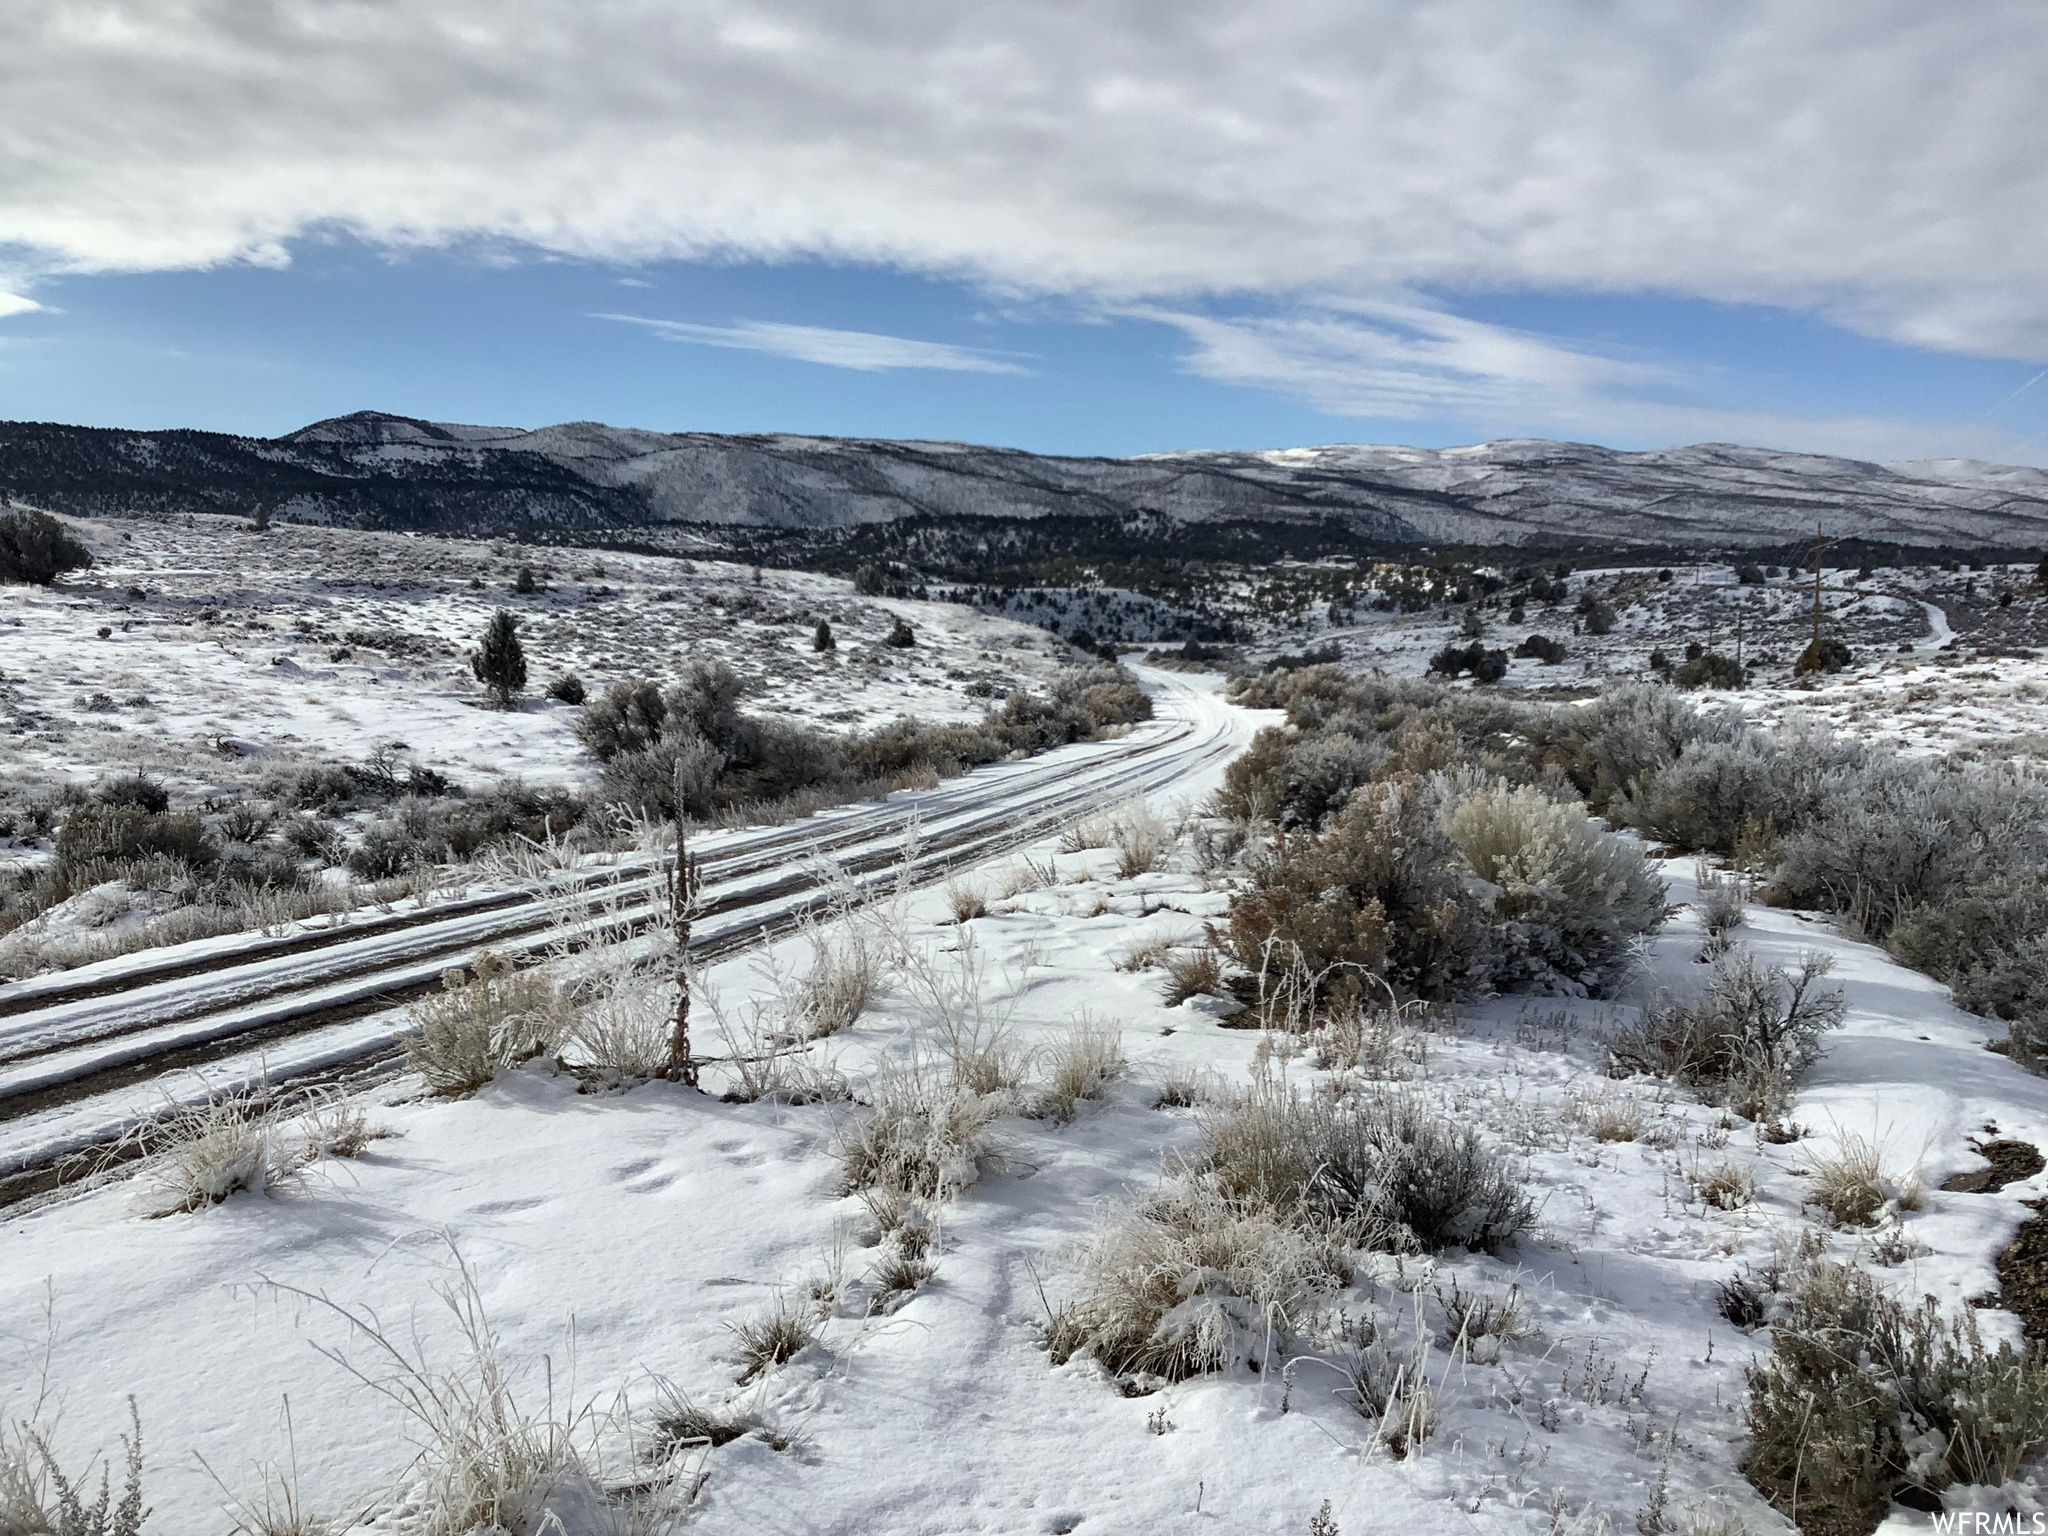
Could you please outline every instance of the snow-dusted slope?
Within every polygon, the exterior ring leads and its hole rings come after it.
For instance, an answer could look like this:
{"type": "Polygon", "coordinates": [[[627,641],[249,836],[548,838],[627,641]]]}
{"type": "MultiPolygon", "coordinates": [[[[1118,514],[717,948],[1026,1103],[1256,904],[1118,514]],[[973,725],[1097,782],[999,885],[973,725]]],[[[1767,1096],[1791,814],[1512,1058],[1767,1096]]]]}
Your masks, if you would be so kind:
{"type": "Polygon", "coordinates": [[[364,411],[266,441],[187,432],[141,433],[0,423],[0,491],[61,510],[97,514],[134,509],[246,511],[267,503],[288,519],[474,533],[536,527],[615,530],[669,524],[819,530],[921,517],[1164,519],[1177,523],[1330,521],[1357,536],[1395,542],[1515,545],[1549,542],[1763,546],[1806,537],[1821,523],[1829,535],[1913,545],[2027,548],[2048,540],[2048,473],[1955,459],[1890,465],[1713,443],[1633,454],[1582,444],[1513,440],[1442,450],[1346,445],[1265,452],[1201,451],[1116,459],[1057,457],[951,443],[768,435],[665,434],[579,422],[532,430],[435,424],[364,411]]]}

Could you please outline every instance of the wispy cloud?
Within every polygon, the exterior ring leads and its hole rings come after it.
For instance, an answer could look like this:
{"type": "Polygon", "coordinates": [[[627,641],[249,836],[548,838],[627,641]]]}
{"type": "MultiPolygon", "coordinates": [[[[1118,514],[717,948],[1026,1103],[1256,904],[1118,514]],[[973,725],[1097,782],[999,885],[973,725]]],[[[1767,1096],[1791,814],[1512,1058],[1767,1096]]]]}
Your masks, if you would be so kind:
{"type": "Polygon", "coordinates": [[[1128,308],[1120,313],[1173,326],[1192,343],[1181,366],[1202,378],[1278,393],[1336,417],[1453,423],[1479,437],[1550,436],[1627,446],[1730,440],[1879,459],[1955,454],[2029,462],[2021,435],[1990,423],[1913,421],[1861,416],[1809,416],[1731,407],[1714,400],[1714,380],[1668,363],[1601,352],[1578,342],[1476,321],[1412,300],[1336,298],[1275,315],[1224,316],[1152,306],[1128,308]]]}
{"type": "Polygon", "coordinates": [[[857,331],[743,319],[729,326],[716,326],[613,313],[597,313],[594,317],[638,326],[668,340],[775,355],[845,369],[874,372],[908,369],[1023,375],[1030,371],[999,353],[956,345],[857,331]]]}
{"type": "Polygon", "coordinates": [[[0,318],[26,313],[42,312],[44,306],[24,296],[0,290],[0,318]]]}

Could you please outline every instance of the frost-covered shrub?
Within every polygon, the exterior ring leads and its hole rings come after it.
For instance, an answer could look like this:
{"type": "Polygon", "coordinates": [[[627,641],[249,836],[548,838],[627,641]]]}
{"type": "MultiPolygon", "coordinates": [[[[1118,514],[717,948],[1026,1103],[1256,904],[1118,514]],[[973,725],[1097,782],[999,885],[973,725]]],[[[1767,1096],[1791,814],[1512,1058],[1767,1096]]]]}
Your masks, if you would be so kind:
{"type": "Polygon", "coordinates": [[[1705,651],[1697,657],[1690,657],[1671,672],[1673,686],[1686,690],[1709,689],[1736,689],[1744,687],[1747,681],[1745,669],[1732,658],[1716,651],[1705,651]]]}
{"type": "Polygon", "coordinates": [[[131,861],[154,857],[171,858],[189,865],[207,863],[210,853],[200,816],[193,812],[148,811],[132,803],[90,803],[74,807],[59,826],[55,842],[59,865],[79,866],[95,860],[131,861]]]}
{"type": "Polygon", "coordinates": [[[659,687],[646,679],[629,679],[613,685],[581,708],[575,727],[578,738],[603,763],[623,754],[647,751],[661,738],[669,709],[659,687]]]}
{"type": "Polygon", "coordinates": [[[1653,684],[1628,684],[1608,689],[1600,698],[1577,710],[1555,712],[1536,724],[1545,755],[1563,769],[1594,809],[1604,812],[1611,802],[1650,780],[1695,744],[1738,740],[1748,729],[1733,712],[1703,712],[1669,688],[1653,684]]]}
{"type": "Polygon", "coordinates": [[[886,967],[881,943],[870,929],[850,921],[842,921],[836,929],[829,929],[806,917],[799,920],[799,929],[809,948],[809,963],[802,976],[784,989],[784,1005],[789,1025],[800,1039],[811,1040],[827,1036],[854,1025],[872,1004],[883,983],[886,967]]]}
{"type": "Polygon", "coordinates": [[[488,952],[477,955],[472,972],[453,969],[443,974],[443,992],[408,1006],[414,1029],[403,1039],[409,1066],[421,1074],[431,1091],[449,1097],[475,1092],[499,1073],[557,1049],[570,1020],[552,981],[536,972],[516,973],[504,959],[488,952]]]}
{"type": "Polygon", "coordinates": [[[1696,872],[1697,900],[1692,904],[1704,929],[1712,940],[1722,940],[1730,932],[1744,923],[1747,910],[1746,886],[1740,877],[1719,873],[1702,862],[1696,872]]]}
{"type": "Polygon", "coordinates": [[[578,794],[555,786],[532,786],[516,779],[499,782],[453,803],[439,819],[439,830],[449,853],[465,859],[492,845],[515,841],[544,842],[551,837],[559,837],[582,822],[590,808],[578,794]]]}
{"type": "Polygon", "coordinates": [[[1514,789],[1502,782],[1461,797],[1444,818],[1443,827],[1475,875],[1493,889],[1485,904],[1498,929],[1495,966],[1499,984],[1555,984],[1598,992],[1624,967],[1636,940],[1660,927],[1668,914],[1663,883],[1652,872],[1639,846],[1595,827],[1579,803],[1563,804],[1532,787],[1514,789]]]}
{"type": "Polygon", "coordinates": [[[423,864],[433,864],[437,850],[416,832],[400,823],[381,821],[368,826],[357,844],[346,855],[347,866],[355,874],[366,879],[388,879],[406,874],[423,864]]]}
{"type": "Polygon", "coordinates": [[[2048,1357],[2004,1342],[1987,1349],[1970,1313],[1945,1319],[1932,1297],[1911,1311],[1890,1298],[1862,1270],[1819,1260],[1801,1272],[1772,1327],[1772,1353],[1748,1368],[1745,1416],[1752,1440],[1744,1475],[1775,1507],[1803,1530],[1830,1536],[1862,1536],[1882,1522],[1895,1500],[1936,1509],[1943,1493],[1954,1486],[1999,1487],[2010,1483],[2048,1440],[2048,1357]]]}
{"type": "Polygon", "coordinates": [[[1263,1207],[1232,1201],[1200,1182],[1184,1179],[1137,1205],[1111,1209],[1081,1257],[1074,1297],[1051,1322],[1048,1341],[1054,1364],[1085,1353],[1112,1373],[1174,1381],[1230,1367],[1264,1344],[1274,1326],[1299,1328],[1316,1313],[1343,1277],[1329,1255],[1263,1207]]]}
{"type": "Polygon", "coordinates": [[[1486,1148],[1474,1130],[1443,1115],[1419,1095],[1388,1087],[1338,1096],[1326,1090],[1305,1094],[1263,1077],[1245,1094],[1207,1112],[1202,1123],[1204,1164],[1225,1196],[1260,1207],[1357,1248],[1438,1250],[1455,1245],[1494,1252],[1510,1244],[1534,1222],[1534,1206],[1511,1168],[1486,1148]]]}
{"type": "Polygon", "coordinates": [[[1839,991],[1820,986],[1832,966],[1825,954],[1808,953],[1795,974],[1778,966],[1762,967],[1747,946],[1735,945],[1717,959],[1703,994],[1693,1002],[1671,1002],[1645,1009],[1639,1023],[1617,1033],[1610,1042],[1613,1071],[1643,1071],[1669,1077],[1692,1086],[1711,1102],[1726,1104],[1751,1119],[1764,1120],[1781,1113],[1799,1074],[1819,1055],[1821,1036],[1840,1025],[1846,1009],[1839,991]]]}
{"type": "Polygon", "coordinates": [[[1953,976],[1952,991],[1959,1006],[2008,1021],[2013,1057],[2036,1071],[2048,1065],[2048,934],[2038,934],[2028,940],[1981,955],[1968,969],[1953,976]]]}
{"type": "Polygon", "coordinates": [[[646,749],[623,752],[606,761],[600,773],[598,795],[606,803],[624,806],[630,811],[672,820],[679,816],[707,817],[715,807],[714,791],[727,762],[723,753],[693,731],[668,735],[646,749]]]}
{"type": "Polygon", "coordinates": [[[1388,761],[1388,748],[1344,731],[1306,735],[1270,727],[1258,733],[1249,749],[1228,765],[1216,797],[1217,813],[1237,821],[1272,820],[1284,827],[1317,829],[1388,761]]]}
{"type": "Polygon", "coordinates": [[[1774,741],[1746,728],[1732,739],[1693,742],[1675,759],[1647,776],[1639,776],[1632,789],[1614,796],[1608,811],[1618,820],[1676,848],[1729,854],[1746,826],[1765,824],[1781,828],[1801,824],[1822,801],[1824,774],[1856,749],[1837,749],[1823,737],[1793,738],[1790,743],[1774,741]]]}
{"type": "Polygon", "coordinates": [[[1771,884],[1771,897],[1780,903],[1852,911],[1866,932],[1880,939],[1900,914],[1912,906],[1939,901],[1981,872],[2039,864],[2048,847],[2048,783],[2007,771],[1949,773],[1924,763],[1889,757],[1829,773],[1815,813],[1788,830],[1771,884]]]}
{"type": "Polygon", "coordinates": [[[1359,790],[1319,838],[1292,836],[1254,868],[1250,887],[1231,901],[1227,945],[1240,964],[1255,972],[1269,972],[1277,963],[1336,979],[1347,969],[1374,972],[1415,995],[1443,999],[1484,984],[1492,972],[1493,947],[1481,903],[1462,880],[1462,858],[1439,823],[1439,796],[1428,784],[1409,777],[1370,784],[1359,790]]]}
{"type": "Polygon", "coordinates": [[[674,998],[670,989],[653,987],[622,977],[576,1011],[565,1031],[564,1043],[574,1051],[575,1065],[618,1084],[651,1080],[663,1074],[671,1064],[670,1039],[674,1021],[674,998]]]}
{"type": "Polygon", "coordinates": [[[129,1399],[131,1433],[122,1436],[125,1472],[120,1499],[113,1499],[107,1467],[102,1466],[98,1497],[90,1495],[90,1466],[73,1478],[62,1469],[49,1442],[49,1425],[22,1424],[0,1427],[0,1536],[139,1536],[150,1512],[142,1501],[142,1436],[134,1397],[129,1399]]]}

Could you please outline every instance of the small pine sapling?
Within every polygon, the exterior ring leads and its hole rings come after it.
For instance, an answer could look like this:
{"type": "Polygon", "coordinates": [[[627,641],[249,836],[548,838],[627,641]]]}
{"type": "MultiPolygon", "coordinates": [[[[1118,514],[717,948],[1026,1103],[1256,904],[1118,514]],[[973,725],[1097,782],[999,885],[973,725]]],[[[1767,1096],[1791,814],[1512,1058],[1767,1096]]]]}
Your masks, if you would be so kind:
{"type": "Polygon", "coordinates": [[[820,653],[830,652],[836,649],[836,639],[828,622],[821,618],[816,625],[812,640],[813,651],[820,653]]]}
{"type": "Polygon", "coordinates": [[[486,625],[480,646],[471,656],[472,670],[476,678],[489,691],[492,708],[507,710],[515,708],[527,682],[527,669],[523,649],[518,637],[518,620],[510,613],[499,609],[486,625]]]}

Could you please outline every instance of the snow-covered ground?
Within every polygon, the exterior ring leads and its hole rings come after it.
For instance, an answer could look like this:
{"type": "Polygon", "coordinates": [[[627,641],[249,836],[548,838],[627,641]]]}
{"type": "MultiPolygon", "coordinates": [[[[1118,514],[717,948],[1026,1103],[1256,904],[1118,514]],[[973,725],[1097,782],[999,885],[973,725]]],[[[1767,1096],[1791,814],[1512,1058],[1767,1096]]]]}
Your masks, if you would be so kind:
{"type": "MultiPolygon", "coordinates": [[[[833,1147],[854,1106],[727,1103],[663,1083],[594,1096],[548,1071],[522,1071],[457,1104],[392,1093],[373,1116],[394,1134],[277,1192],[152,1221],[124,1183],[8,1218],[0,1265],[0,1419],[28,1411],[45,1359],[61,1412],[55,1444],[70,1462],[115,1443],[133,1394],[145,1430],[153,1530],[225,1530],[220,1480],[245,1497],[294,1466],[301,1504],[346,1515],[390,1488],[415,1452],[402,1417],[331,1355],[380,1380],[389,1364],[311,1294],[360,1310],[439,1370],[461,1366],[459,1339],[438,1293],[466,1263],[529,1409],[652,1409],[664,1379],[703,1405],[748,1407],[796,1439],[786,1451],[750,1436],[708,1452],[693,1528],[738,1533],[1303,1532],[1324,1500],[1349,1536],[1389,1530],[1630,1531],[1663,1476],[1672,1510],[1723,1509],[1758,1534],[1785,1528],[1740,1478],[1742,1368],[1755,1345],[1718,1316],[1713,1287],[1807,1225],[1802,1170],[1843,1133],[1877,1139],[1899,1176],[1917,1170],[1929,1192],[1880,1275],[1904,1297],[1958,1306],[1996,1285],[1991,1265],[2048,1175],[1988,1195],[1939,1193],[1944,1175],[1978,1164],[1966,1141],[1990,1132],[2048,1146],[2042,1082],[1983,1049],[1987,1025],[1950,1007],[1940,987],[1804,914],[1752,909],[1740,936],[1767,962],[1830,953],[1850,1012],[1793,1107],[1807,1139],[1769,1146],[1670,1088],[1604,1080],[1597,1037],[1635,1005],[1495,999],[1411,1036],[1398,1058],[1412,1085],[1513,1156],[1542,1202],[1538,1230],[1505,1254],[1380,1264],[1339,1300],[1400,1337],[1442,1326],[1438,1290],[1518,1291],[1533,1332],[1488,1363],[1435,1347],[1428,1366],[1443,1420],[1433,1436],[1397,1460],[1309,1356],[1127,1397],[1086,1362],[1050,1366],[1041,1338],[1100,1208],[1157,1187],[1163,1160],[1194,1143],[1197,1111],[1153,1107],[1171,1074],[1242,1087],[1258,1058],[1304,1087],[1322,1074],[1205,1005],[1165,1006],[1157,971],[1117,969],[1113,958],[1153,940],[1191,941],[1226,909],[1228,890],[1192,871],[1185,846],[1161,871],[1118,880],[1107,850],[1060,854],[1049,844],[976,876],[993,910],[961,927],[938,890],[906,899],[901,931],[938,975],[972,976],[1024,1048],[1048,1045],[1084,1017],[1117,1030],[1131,1073],[1065,1124],[1014,1115],[999,1124],[1004,1160],[945,1208],[932,1278],[893,1311],[867,1313],[870,1215],[838,1190],[833,1147]],[[813,1346],[750,1386],[736,1386],[731,1326],[838,1277],[845,1294],[813,1346]],[[1692,1174],[1725,1161],[1754,1174],[1756,1204],[1722,1212],[1693,1196],[1692,1174]],[[1595,1140],[1587,1106],[1629,1098],[1644,1123],[1636,1140],[1595,1140]]],[[[928,1042],[934,1022],[902,982],[876,1012],[815,1048],[858,1083],[928,1042]]],[[[1682,914],[1654,944],[1637,998],[1698,985],[1700,929],[1682,914]]],[[[709,979],[734,1017],[801,958],[798,942],[721,965],[709,979]]],[[[1875,1233],[1830,1233],[1835,1253],[1873,1264],[1875,1233]]],[[[1691,896],[1691,864],[1670,864],[1673,901],[1691,896]]],[[[1982,1311],[1989,1336],[2017,1336],[2009,1314],[1982,1311]]]]}
{"type": "Polygon", "coordinates": [[[1983,758],[2048,756],[2048,591],[2034,582],[2032,565],[1949,572],[1933,567],[1879,570],[1866,579],[1849,570],[1828,570],[1823,589],[1825,629],[1850,644],[1854,660],[1846,670],[1809,680],[1793,676],[1793,664],[1811,636],[1811,573],[1783,572],[1760,585],[1740,583],[1733,565],[1676,567],[1669,582],[1642,568],[1573,571],[1566,601],[1527,603],[1515,623],[1510,590],[1468,605],[1480,624],[1476,637],[1466,629],[1467,605],[1441,606],[1411,614],[1354,611],[1338,621],[1284,628],[1251,654],[1335,644],[1349,668],[1420,677],[1443,646],[1477,643],[1509,652],[1509,688],[1570,693],[1591,692],[1613,678],[1649,679],[1653,652],[1682,663],[1689,643],[1741,659],[1750,671],[1750,687],[1697,694],[1702,703],[1734,702],[1767,726],[1813,723],[1904,750],[1983,758]],[[1591,634],[1575,605],[1589,591],[1612,611],[1615,625],[1607,635],[1591,634]],[[1512,654],[1532,634],[1563,642],[1569,654],[1558,664],[1512,654]]]}
{"type": "Polygon", "coordinates": [[[746,706],[849,730],[910,714],[933,720],[978,718],[991,700],[1043,677],[1064,647],[1040,631],[951,605],[865,598],[836,578],[660,557],[280,525],[257,535],[243,519],[207,516],[70,523],[98,561],[50,589],[0,588],[0,770],[30,779],[90,779],[105,771],[140,767],[159,773],[180,798],[228,792],[280,763],[354,761],[401,742],[409,758],[470,785],[512,775],[537,783],[576,782],[590,763],[572,734],[573,708],[544,694],[553,678],[574,672],[592,692],[630,675],[673,680],[691,660],[722,658],[751,684],[746,706]],[[500,608],[520,618],[530,680],[527,702],[516,712],[488,711],[466,660],[487,619],[500,608]],[[901,650],[880,643],[898,617],[909,621],[917,643],[901,650]],[[830,622],[838,648],[821,655],[811,644],[818,619],[830,622]],[[534,569],[543,589],[524,596],[511,590],[522,566],[534,569]]]}

